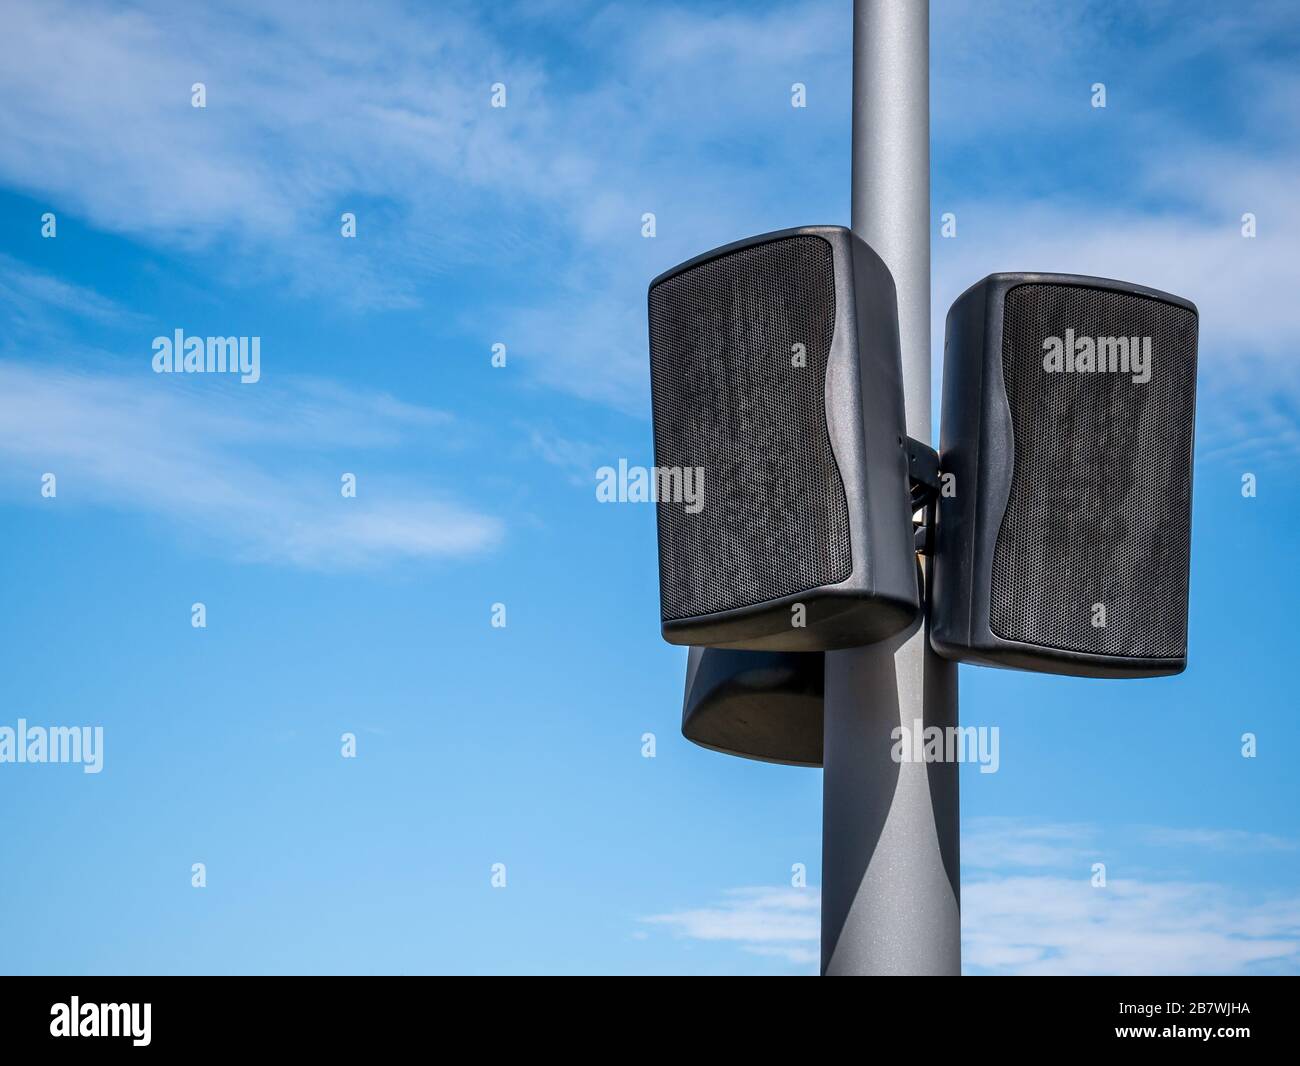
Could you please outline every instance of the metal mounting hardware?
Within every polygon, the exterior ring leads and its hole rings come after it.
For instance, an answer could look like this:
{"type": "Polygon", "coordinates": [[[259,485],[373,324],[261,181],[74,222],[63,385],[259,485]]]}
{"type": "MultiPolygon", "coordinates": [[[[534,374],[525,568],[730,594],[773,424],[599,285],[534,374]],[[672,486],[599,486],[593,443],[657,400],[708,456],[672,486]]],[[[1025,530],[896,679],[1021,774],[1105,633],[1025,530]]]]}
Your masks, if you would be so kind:
{"type": "Polygon", "coordinates": [[[933,448],[911,437],[905,437],[902,443],[908,459],[911,505],[914,514],[921,513],[922,519],[914,518],[915,550],[919,555],[929,555],[932,543],[931,529],[933,524],[932,504],[937,499],[941,486],[941,474],[938,454],[933,448]]]}
{"type": "Polygon", "coordinates": [[[938,453],[931,447],[911,437],[906,437],[903,441],[903,447],[908,458],[912,505],[913,511],[919,510],[927,505],[937,497],[941,485],[938,453]]]}

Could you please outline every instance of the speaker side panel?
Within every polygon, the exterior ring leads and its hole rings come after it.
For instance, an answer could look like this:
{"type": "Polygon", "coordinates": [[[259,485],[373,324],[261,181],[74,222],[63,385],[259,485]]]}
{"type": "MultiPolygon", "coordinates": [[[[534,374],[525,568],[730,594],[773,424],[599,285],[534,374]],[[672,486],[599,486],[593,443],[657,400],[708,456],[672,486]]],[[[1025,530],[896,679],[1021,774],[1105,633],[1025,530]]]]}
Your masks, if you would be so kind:
{"type": "Polygon", "coordinates": [[[904,628],[920,615],[920,598],[909,481],[909,465],[905,448],[906,424],[896,289],[889,267],[864,241],[851,236],[853,297],[857,321],[857,360],[860,370],[857,420],[865,446],[861,466],[866,498],[858,516],[867,546],[863,553],[869,565],[868,584],[874,596],[883,604],[894,605],[904,628]]]}
{"type": "Polygon", "coordinates": [[[940,450],[942,485],[937,507],[936,541],[929,591],[931,644],[939,654],[960,659],[971,649],[978,548],[981,538],[980,514],[983,497],[981,462],[988,447],[984,433],[986,319],[990,301],[990,285],[988,279],[969,288],[954,302],[946,318],[943,369],[940,450]]]}

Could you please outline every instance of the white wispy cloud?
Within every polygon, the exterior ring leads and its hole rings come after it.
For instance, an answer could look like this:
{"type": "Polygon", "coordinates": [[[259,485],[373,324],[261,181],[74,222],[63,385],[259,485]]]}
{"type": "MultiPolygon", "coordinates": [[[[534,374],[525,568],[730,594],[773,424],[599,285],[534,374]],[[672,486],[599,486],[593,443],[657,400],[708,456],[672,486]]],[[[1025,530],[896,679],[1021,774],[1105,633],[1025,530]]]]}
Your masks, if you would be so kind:
{"type": "Polygon", "coordinates": [[[87,219],[96,227],[174,250],[209,251],[231,285],[275,278],[305,290],[324,288],[360,307],[408,306],[416,301],[415,284],[431,270],[450,270],[467,256],[491,257],[498,249],[473,240],[482,217],[500,201],[482,198],[528,173],[535,200],[564,189],[568,150],[544,151],[546,129],[528,105],[541,77],[527,60],[510,57],[465,11],[449,8],[424,13],[396,3],[374,4],[363,17],[347,6],[222,4],[185,11],[147,0],[131,7],[93,2],[16,3],[6,7],[6,33],[0,43],[0,92],[8,103],[0,117],[0,180],[87,219]],[[511,86],[511,110],[488,109],[489,86],[500,78],[511,86]],[[347,209],[359,214],[358,240],[345,244],[338,239],[339,214],[347,209]],[[207,107],[190,107],[191,85],[200,81],[207,88],[207,107]]]}
{"type": "Polygon", "coordinates": [[[1165,847],[1189,847],[1217,851],[1284,852],[1296,850],[1300,845],[1294,840],[1272,834],[1231,829],[1151,827],[1143,827],[1142,837],[1147,844],[1165,847]]]}
{"type": "Polygon", "coordinates": [[[1286,851],[1289,842],[1269,834],[1221,828],[1122,826],[1106,831],[1084,823],[1052,824],[1017,818],[973,819],[962,836],[962,861],[968,875],[962,886],[963,961],[970,972],[1002,974],[1172,974],[1300,972],[1300,893],[1259,891],[1180,875],[1164,878],[1150,872],[1157,857],[1150,848],[1180,849],[1259,852],[1286,851]],[[1131,844],[1147,872],[1140,877],[1114,876],[1131,844]],[[1093,886],[1092,863],[1110,859],[1105,886],[1093,886]]]}
{"type": "MultiPolygon", "coordinates": [[[[372,4],[363,20],[347,7],[233,3],[184,12],[152,0],[135,5],[11,3],[0,49],[0,180],[142,242],[203,253],[229,286],[283,280],[296,292],[324,288],[359,308],[413,306],[466,263],[533,267],[533,292],[486,292],[467,325],[510,338],[512,359],[547,386],[642,417],[648,413],[644,287],[653,273],[708,247],[768,228],[847,217],[848,9],[842,2],[808,0],[725,13],[683,5],[566,7],[558,50],[528,48],[529,32],[555,12],[521,5],[500,21],[470,7],[372,4]],[[340,211],[359,211],[359,240],[337,238],[340,211]],[[650,210],[659,222],[654,241],[639,238],[640,216],[650,210]],[[492,82],[507,84],[509,107],[488,107],[492,82]],[[208,108],[188,106],[193,81],[208,85],[208,108]],[[809,107],[789,107],[792,82],[808,85],[809,107]]],[[[947,305],[967,285],[994,269],[1060,270],[1139,280],[1191,297],[1201,306],[1207,383],[1224,402],[1206,404],[1202,450],[1217,454],[1240,446],[1239,428],[1267,421],[1271,396],[1300,397],[1288,357],[1300,340],[1300,321],[1288,288],[1290,250],[1300,223],[1290,189],[1296,169],[1294,107],[1300,79],[1269,51],[1288,10],[1268,1],[1185,19],[1167,2],[1136,13],[1123,4],[1031,5],[1001,0],[987,4],[935,4],[936,142],[977,147],[991,172],[959,202],[933,205],[959,214],[959,239],[937,243],[934,293],[936,357],[947,305]],[[1106,157],[1126,178],[1101,191],[1051,179],[1047,167],[1015,165],[1027,136],[1036,152],[1104,127],[1106,157]],[[1217,129],[1164,90],[1207,53],[1233,66],[1229,84],[1262,106],[1217,129]],[[1085,106],[1089,64],[1112,81],[1113,105],[1102,115],[1085,106]],[[1037,174],[1040,184],[997,193],[996,175],[1037,174]],[[1243,211],[1257,213],[1260,237],[1243,241],[1237,229],[1243,211]]],[[[1254,434],[1256,450],[1300,447],[1293,432],[1254,434]]]]}
{"type": "Polygon", "coordinates": [[[1086,877],[1020,876],[997,877],[962,884],[963,966],[977,972],[1023,975],[1237,974],[1255,972],[1300,973],[1300,898],[1294,894],[1272,898],[1262,894],[1235,891],[1214,883],[1110,879],[1105,888],[1094,888],[1086,877]]]}
{"type": "Polygon", "coordinates": [[[726,890],[721,901],[711,906],[676,911],[642,918],[644,923],[669,929],[677,936],[698,940],[732,942],[748,953],[779,957],[796,964],[815,963],[818,959],[820,893],[817,889],[746,887],[726,890]]]}
{"type": "Polygon", "coordinates": [[[1294,72],[1289,53],[1276,45],[1295,37],[1294,7],[1288,0],[1245,0],[1232,4],[1205,3],[1189,6],[1185,0],[1149,0],[1139,5],[1119,0],[1072,0],[1068,3],[1043,4],[1027,0],[932,0],[932,37],[943,44],[943,61],[933,68],[934,95],[945,103],[932,117],[941,138],[978,144],[999,138],[1016,141],[1045,131],[1070,134],[1098,121],[1088,102],[1095,80],[1107,84],[1111,103],[1127,113],[1125,122],[1141,122],[1140,131],[1152,148],[1165,135],[1176,141],[1185,128],[1172,120],[1179,101],[1152,90],[1192,72],[1208,80],[1212,64],[1233,66],[1233,80],[1241,85],[1240,126],[1276,132],[1280,123],[1294,125],[1295,112],[1279,100],[1279,89],[1294,72]]]}
{"type": "MultiPolygon", "coordinates": [[[[1300,162],[1300,158],[1254,169],[1253,181],[1203,197],[1212,206],[1204,213],[1153,217],[1128,209],[1105,210],[1083,202],[991,203],[952,205],[959,218],[958,239],[938,241],[935,258],[936,292],[932,330],[941,339],[946,309],[965,287],[989,273],[1002,270],[1058,271],[1134,280],[1194,299],[1200,309],[1202,346],[1208,371],[1220,382],[1232,381],[1233,367],[1244,354],[1255,353],[1283,359],[1300,343],[1300,314],[1288,296],[1289,235],[1300,229],[1300,211],[1288,185],[1300,162]],[[1256,239],[1241,236],[1241,215],[1253,211],[1265,229],[1256,239]]],[[[1222,161],[1200,157],[1184,160],[1193,169],[1213,171],[1222,161]]]]}
{"type": "Polygon", "coordinates": [[[401,560],[466,556],[492,547],[503,539],[504,525],[500,519],[454,501],[416,480],[366,474],[374,450],[397,445],[409,434],[441,425],[448,416],[377,394],[311,381],[251,386],[205,377],[196,382],[172,377],[40,368],[0,360],[0,452],[5,468],[3,486],[9,499],[77,509],[88,504],[131,509],[184,525],[185,530],[247,559],[286,563],[309,568],[367,567],[401,560]],[[339,478],[347,471],[358,475],[357,498],[342,498],[339,478]],[[54,472],[59,490],[55,500],[40,499],[41,476],[54,472]]]}
{"type": "Polygon", "coordinates": [[[1086,825],[1071,823],[1032,823],[1020,819],[988,817],[968,820],[963,827],[961,846],[962,866],[967,869],[1032,868],[1058,868],[1086,864],[1095,843],[1096,830],[1086,825]]]}
{"type": "Polygon", "coordinates": [[[595,483],[597,470],[603,465],[615,463],[617,457],[609,447],[603,447],[588,441],[576,439],[565,435],[550,425],[534,425],[526,428],[529,447],[533,455],[563,471],[569,484],[588,488],[595,483]]]}
{"type": "MultiPolygon", "coordinates": [[[[1183,876],[1108,877],[1105,887],[1093,887],[1092,863],[1136,841],[1148,870],[1153,860],[1150,847],[1238,852],[1289,852],[1295,843],[1273,835],[1242,830],[1130,826],[1107,831],[1085,823],[1050,823],[1001,817],[972,819],[964,827],[962,905],[963,969],[972,974],[1035,975],[1300,973],[1300,894],[1292,891],[1264,891],[1183,876]]],[[[815,965],[819,956],[819,890],[751,887],[729,891],[714,905],[669,912],[641,920],[694,940],[731,942],[746,953],[774,954],[801,965],[815,965]]]]}
{"type": "MultiPolygon", "coordinates": [[[[1183,184],[1182,195],[1195,194],[1196,207],[1153,215],[1131,209],[1064,200],[1033,203],[985,202],[942,205],[958,215],[958,238],[938,241],[934,257],[935,297],[932,308],[932,356],[937,399],[946,313],[953,300],[972,282],[992,272],[1015,270],[1075,273],[1135,281],[1193,299],[1200,313],[1198,449],[1206,458],[1249,457],[1254,461],[1296,453],[1300,446],[1296,415],[1300,402],[1300,369],[1293,356],[1300,344],[1300,307],[1292,297],[1293,236],[1300,232],[1300,208],[1289,188],[1300,164],[1300,155],[1266,164],[1234,165],[1234,179],[1219,187],[1207,181],[1183,184]],[[1246,211],[1256,215],[1260,229],[1255,239],[1241,236],[1241,218],[1246,211]]],[[[1226,160],[1212,154],[1183,157],[1181,174],[1216,174],[1224,172],[1226,160]]],[[[1151,188],[1168,188],[1165,177],[1151,176],[1151,188]]]]}
{"type": "Polygon", "coordinates": [[[0,308],[9,332],[50,328],[52,322],[72,318],[100,325],[129,325],[141,323],[144,318],[91,289],[65,281],[45,271],[35,269],[10,256],[0,253],[0,308]]]}
{"type": "Polygon", "coordinates": [[[782,187],[753,180],[752,167],[771,144],[762,127],[735,118],[787,107],[792,80],[817,81],[823,106],[795,116],[816,130],[834,131],[846,105],[827,83],[823,59],[841,49],[846,12],[827,2],[797,3],[773,12],[721,17],[686,8],[566,10],[570,47],[592,73],[577,82],[526,45],[531,20],[546,17],[523,6],[511,13],[512,34],[472,8],[375,3],[362,20],[346,7],[224,4],[185,13],[147,0],[125,11],[111,4],[14,3],[0,45],[0,182],[152,247],[204,256],[212,275],[232,288],[275,281],[298,293],[323,290],[358,309],[410,307],[467,264],[532,271],[536,292],[486,293],[469,326],[488,320],[529,373],[555,388],[630,412],[645,414],[644,297],[648,277],[706,245],[732,239],[760,218],[772,226],[807,221],[782,187]],[[357,241],[338,239],[338,215],[348,209],[359,214],[357,241]],[[642,242],[639,219],[646,210],[658,213],[659,236],[642,242]],[[508,86],[508,107],[489,107],[490,86],[499,80],[508,86]],[[190,108],[190,85],[201,80],[208,90],[207,108],[190,108]],[[709,86],[693,80],[702,63],[714,70],[709,86]]]}

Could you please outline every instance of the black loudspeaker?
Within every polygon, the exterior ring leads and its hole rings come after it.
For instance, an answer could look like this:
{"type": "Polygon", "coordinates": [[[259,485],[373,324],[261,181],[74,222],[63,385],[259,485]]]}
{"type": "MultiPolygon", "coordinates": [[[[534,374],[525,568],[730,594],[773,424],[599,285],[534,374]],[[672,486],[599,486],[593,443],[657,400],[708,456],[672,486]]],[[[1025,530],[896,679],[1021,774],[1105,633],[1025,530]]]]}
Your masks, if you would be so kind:
{"type": "Polygon", "coordinates": [[[681,732],[687,739],[712,750],[768,762],[821,767],[823,755],[824,654],[818,653],[783,653],[692,647],[689,652],[681,732]]]}
{"type": "Polygon", "coordinates": [[[1089,277],[1052,274],[995,274],[967,290],[949,311],[946,328],[941,453],[945,485],[939,497],[930,620],[932,645],[940,655],[979,664],[1094,677],[1140,677],[1179,673],[1186,663],[1198,313],[1192,302],[1138,285],[1089,277]]]}
{"type": "Polygon", "coordinates": [[[783,651],[815,651],[869,643],[892,635],[914,623],[920,610],[910,503],[895,287],[885,263],[844,227],[806,227],[763,235],[707,252],[655,278],[648,292],[662,631],[669,643],[783,651]]]}

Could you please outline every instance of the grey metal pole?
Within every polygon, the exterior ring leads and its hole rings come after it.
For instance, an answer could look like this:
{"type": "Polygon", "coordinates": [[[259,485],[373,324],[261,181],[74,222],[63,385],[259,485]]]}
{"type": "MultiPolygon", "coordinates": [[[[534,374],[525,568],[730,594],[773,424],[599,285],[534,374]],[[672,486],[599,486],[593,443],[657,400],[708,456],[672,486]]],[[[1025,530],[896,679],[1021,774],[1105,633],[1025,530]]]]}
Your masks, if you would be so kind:
{"type": "MultiPolygon", "coordinates": [[[[959,974],[960,962],[958,767],[953,763],[894,762],[895,729],[957,725],[957,666],[934,656],[923,629],[893,642],[826,654],[823,828],[822,970],[825,975],[959,974]]],[[[853,42],[852,227],[888,264],[897,285],[908,435],[923,441],[931,440],[929,204],[929,0],[855,0],[853,42]]]]}

